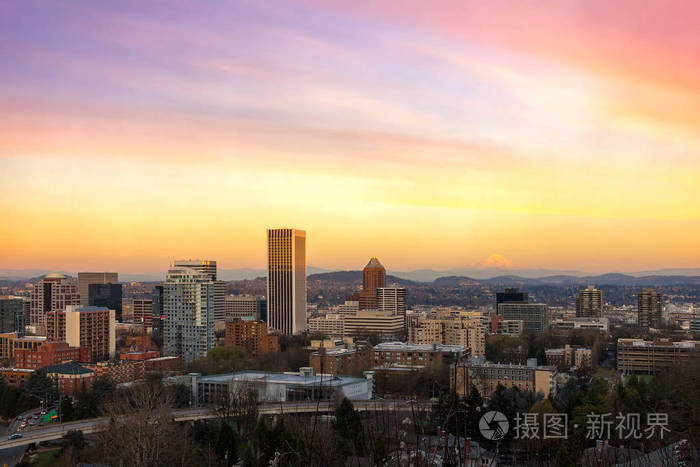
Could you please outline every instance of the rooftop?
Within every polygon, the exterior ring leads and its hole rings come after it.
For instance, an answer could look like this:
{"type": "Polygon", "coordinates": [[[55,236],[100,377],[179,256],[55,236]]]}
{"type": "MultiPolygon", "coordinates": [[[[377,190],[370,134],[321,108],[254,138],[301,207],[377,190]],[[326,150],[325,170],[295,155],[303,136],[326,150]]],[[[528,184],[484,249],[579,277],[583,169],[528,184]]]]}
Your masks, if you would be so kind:
{"type": "Polygon", "coordinates": [[[385,351],[408,351],[429,352],[434,351],[459,353],[468,350],[470,347],[462,346],[456,346],[437,344],[416,344],[400,342],[387,342],[383,343],[380,343],[374,346],[374,350],[385,351]]]}
{"type": "Polygon", "coordinates": [[[49,374],[66,374],[75,375],[82,374],[95,373],[89,369],[84,367],[76,362],[62,363],[64,364],[53,365],[45,367],[46,373],[49,374]]]}
{"type": "Polygon", "coordinates": [[[245,371],[241,372],[203,376],[198,378],[198,382],[211,383],[221,383],[235,381],[256,383],[254,382],[266,383],[287,384],[301,386],[309,386],[321,384],[331,386],[342,386],[363,381],[363,378],[359,378],[344,376],[334,376],[326,374],[303,374],[296,372],[275,373],[258,371],[245,371]]]}

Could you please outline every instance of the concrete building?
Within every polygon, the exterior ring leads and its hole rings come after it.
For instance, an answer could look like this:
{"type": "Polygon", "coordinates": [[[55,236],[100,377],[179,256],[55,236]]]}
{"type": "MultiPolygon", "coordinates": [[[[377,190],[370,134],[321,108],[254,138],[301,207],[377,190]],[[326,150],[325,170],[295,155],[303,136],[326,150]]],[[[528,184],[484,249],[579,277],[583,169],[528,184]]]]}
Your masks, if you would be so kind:
{"type": "Polygon", "coordinates": [[[308,332],[312,334],[323,334],[330,337],[344,337],[344,320],[342,315],[338,314],[330,314],[330,313],[320,317],[311,318],[307,318],[308,332]]]}
{"type": "Polygon", "coordinates": [[[668,339],[658,339],[651,341],[647,341],[640,339],[617,339],[617,370],[625,374],[657,374],[670,367],[679,365],[692,359],[700,358],[700,341],[684,341],[674,342],[668,339]]]}
{"type": "Polygon", "coordinates": [[[89,346],[75,347],[71,347],[65,342],[56,342],[52,341],[43,343],[34,350],[26,349],[14,349],[14,366],[17,368],[36,369],[71,361],[84,362],[89,362],[92,358],[92,351],[89,346]]]}
{"type": "Polygon", "coordinates": [[[430,344],[435,343],[443,345],[469,347],[473,356],[485,356],[485,342],[486,330],[482,323],[482,312],[452,312],[446,310],[434,312],[420,316],[412,315],[408,328],[408,341],[417,344],[430,344]]]}
{"type": "Polygon", "coordinates": [[[255,356],[261,355],[270,352],[278,352],[280,349],[277,335],[268,335],[268,330],[267,323],[250,319],[241,319],[239,318],[232,321],[227,321],[225,327],[225,345],[242,347],[246,349],[250,355],[255,356]]]}
{"type": "Polygon", "coordinates": [[[499,385],[506,387],[516,387],[521,390],[542,393],[545,398],[556,392],[555,378],[558,370],[553,366],[537,366],[536,359],[528,359],[528,365],[500,364],[484,362],[479,359],[472,359],[456,366],[456,375],[453,367],[450,382],[451,386],[461,398],[468,396],[472,384],[478,390],[483,398],[488,400],[499,385]]]}
{"type": "Polygon", "coordinates": [[[502,303],[498,305],[498,314],[503,316],[505,320],[519,320],[523,321],[525,329],[529,331],[540,332],[548,331],[549,324],[548,305],[540,303],[502,303]]]}
{"type": "Polygon", "coordinates": [[[133,307],[133,319],[134,323],[139,324],[143,323],[145,326],[150,327],[152,323],[153,317],[153,300],[145,298],[141,298],[137,299],[133,299],[132,305],[133,307]]]}
{"type": "Polygon", "coordinates": [[[405,318],[406,314],[406,289],[397,287],[378,287],[376,290],[376,308],[378,312],[394,315],[399,315],[405,318]]]}
{"type": "Polygon", "coordinates": [[[69,346],[76,347],[88,346],[91,348],[92,362],[108,360],[115,357],[116,351],[115,311],[102,307],[91,307],[67,306],[65,311],[54,311],[46,314],[46,326],[48,339],[55,341],[65,341],[69,346]]]}
{"type": "Polygon", "coordinates": [[[601,317],[603,310],[603,292],[590,284],[585,290],[581,290],[578,295],[576,301],[576,317],[601,317]]]}
{"type": "Polygon", "coordinates": [[[213,299],[213,317],[215,321],[225,321],[226,317],[226,307],[225,303],[226,287],[225,282],[217,280],[217,262],[213,260],[187,259],[189,260],[175,260],[173,264],[174,268],[179,268],[184,267],[193,269],[209,277],[213,283],[214,294],[213,299]]]}
{"type": "Polygon", "coordinates": [[[114,272],[78,272],[78,285],[77,290],[80,297],[80,303],[75,305],[89,306],[89,288],[90,284],[119,284],[118,273],[114,272]]]}
{"type": "Polygon", "coordinates": [[[118,283],[107,283],[103,284],[97,283],[90,283],[88,286],[88,306],[105,307],[109,309],[115,310],[115,320],[122,323],[122,285],[118,283]]]}
{"type": "Polygon", "coordinates": [[[20,335],[24,333],[25,321],[25,304],[27,303],[22,297],[0,296],[0,333],[18,332],[20,335]]]}
{"type": "MultiPolygon", "coordinates": [[[[81,305],[81,299],[76,286],[70,283],[67,277],[61,274],[49,274],[44,277],[34,288],[31,293],[30,300],[30,317],[29,324],[34,326],[38,333],[44,333],[46,324],[45,313],[52,311],[63,311],[67,305],[81,305]]],[[[87,285],[85,285],[85,302],[87,302],[87,285]]]]}
{"type": "Polygon", "coordinates": [[[227,295],[225,298],[225,314],[226,320],[232,320],[238,318],[242,318],[251,317],[256,320],[262,319],[262,305],[263,299],[253,295],[227,295]]]}
{"type": "Polygon", "coordinates": [[[338,313],[344,317],[353,315],[360,311],[359,306],[359,300],[349,300],[346,298],[345,302],[338,306],[338,313]]]}
{"type": "Polygon", "coordinates": [[[207,352],[214,346],[214,326],[215,282],[209,274],[187,267],[177,267],[169,270],[166,275],[166,281],[163,286],[163,299],[165,320],[164,325],[164,352],[166,356],[178,356],[188,363],[196,359],[205,357],[207,352]]]}
{"type": "Polygon", "coordinates": [[[294,229],[267,229],[267,254],[268,266],[267,289],[267,303],[268,325],[270,329],[288,335],[298,334],[306,331],[306,231],[294,229]]]}
{"type": "Polygon", "coordinates": [[[638,294],[638,326],[645,328],[656,327],[661,324],[663,300],[662,294],[650,288],[648,288],[638,294]]]}
{"type": "Polygon", "coordinates": [[[335,376],[327,374],[316,374],[310,367],[302,367],[299,372],[273,373],[257,371],[247,371],[236,373],[202,376],[198,374],[191,374],[189,378],[192,385],[192,392],[199,404],[220,404],[235,397],[240,391],[251,389],[256,393],[259,402],[283,402],[325,400],[331,399],[338,392],[351,400],[370,400],[373,395],[373,381],[371,377],[361,378],[345,376],[335,376]]]}
{"type": "Polygon", "coordinates": [[[363,290],[359,297],[359,308],[362,310],[378,308],[376,299],[377,297],[377,289],[386,287],[386,270],[377,258],[373,256],[363,270],[363,290]]]}
{"type": "Polygon", "coordinates": [[[519,336],[524,332],[525,326],[524,322],[521,320],[506,320],[503,315],[495,315],[491,317],[491,333],[494,334],[515,336],[519,336]]]}
{"type": "Polygon", "coordinates": [[[609,318],[596,318],[566,317],[559,319],[555,319],[550,322],[551,329],[556,330],[570,330],[574,329],[591,330],[595,330],[607,333],[609,329],[609,318]]]}
{"type": "Polygon", "coordinates": [[[403,340],[406,336],[405,320],[403,316],[399,315],[392,315],[372,310],[358,311],[355,315],[344,317],[344,335],[359,338],[367,338],[368,335],[374,334],[378,336],[380,340],[386,341],[403,340]]]}

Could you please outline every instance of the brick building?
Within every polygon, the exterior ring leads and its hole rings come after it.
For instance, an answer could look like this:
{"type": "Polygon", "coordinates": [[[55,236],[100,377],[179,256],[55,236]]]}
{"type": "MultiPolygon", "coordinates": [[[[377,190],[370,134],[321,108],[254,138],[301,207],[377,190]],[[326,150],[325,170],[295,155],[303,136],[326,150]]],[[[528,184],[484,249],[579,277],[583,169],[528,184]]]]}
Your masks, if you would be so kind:
{"type": "Polygon", "coordinates": [[[367,347],[359,348],[344,348],[328,349],[322,348],[317,351],[309,355],[309,366],[313,368],[314,372],[318,374],[345,375],[359,375],[363,372],[371,368],[370,359],[371,350],[367,347]]]}
{"type": "Polygon", "coordinates": [[[16,368],[20,368],[35,369],[67,362],[70,361],[85,362],[89,362],[92,356],[92,352],[90,346],[74,347],[70,347],[66,342],[45,342],[34,350],[26,349],[14,349],[14,364],[16,368]]]}
{"type": "Polygon", "coordinates": [[[57,382],[58,390],[60,395],[74,396],[78,394],[84,386],[87,390],[91,388],[95,378],[95,373],[91,370],[75,362],[70,362],[46,367],[47,376],[57,382]]]}
{"type": "Polygon", "coordinates": [[[524,391],[541,392],[545,398],[555,391],[556,387],[554,380],[558,370],[553,366],[537,366],[536,359],[529,360],[527,365],[501,364],[480,361],[479,359],[472,359],[456,366],[456,368],[451,368],[450,386],[461,397],[467,397],[472,384],[479,391],[482,397],[489,398],[499,385],[506,387],[516,387],[524,391]]]}
{"type": "Polygon", "coordinates": [[[120,384],[135,381],[144,377],[145,373],[145,364],[143,360],[122,360],[120,361],[99,362],[95,364],[85,365],[85,367],[94,372],[95,377],[108,377],[116,384],[120,384]]]}
{"type": "Polygon", "coordinates": [[[668,339],[657,339],[653,341],[647,341],[640,339],[617,339],[617,369],[625,374],[657,374],[665,369],[693,359],[700,359],[700,341],[686,341],[674,342],[668,339]]]}
{"type": "Polygon", "coordinates": [[[232,346],[237,346],[246,348],[249,354],[255,356],[271,352],[275,352],[279,351],[278,335],[269,335],[267,325],[264,321],[258,321],[243,319],[236,319],[226,323],[225,332],[225,345],[232,346]]]}

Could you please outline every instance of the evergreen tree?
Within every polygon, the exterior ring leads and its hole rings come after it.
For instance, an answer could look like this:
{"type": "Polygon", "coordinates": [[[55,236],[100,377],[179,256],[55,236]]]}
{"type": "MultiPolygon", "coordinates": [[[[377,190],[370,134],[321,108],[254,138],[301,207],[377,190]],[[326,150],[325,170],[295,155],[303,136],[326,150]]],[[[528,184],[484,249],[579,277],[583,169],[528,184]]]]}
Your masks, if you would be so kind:
{"type": "Polygon", "coordinates": [[[234,465],[237,461],[237,447],[238,443],[233,428],[227,423],[222,423],[217,436],[215,444],[215,451],[221,456],[227,458],[226,465],[234,465]]]}

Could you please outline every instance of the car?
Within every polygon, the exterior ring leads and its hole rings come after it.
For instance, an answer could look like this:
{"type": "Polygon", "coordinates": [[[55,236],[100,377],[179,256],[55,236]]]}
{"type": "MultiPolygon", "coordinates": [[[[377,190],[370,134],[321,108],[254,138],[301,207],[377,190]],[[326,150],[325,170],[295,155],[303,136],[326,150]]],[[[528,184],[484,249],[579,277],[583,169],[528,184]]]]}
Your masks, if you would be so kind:
{"type": "Polygon", "coordinates": [[[39,419],[39,415],[37,414],[36,414],[31,418],[35,419],[39,419]]]}
{"type": "Polygon", "coordinates": [[[22,434],[17,433],[10,435],[8,439],[11,440],[22,438],[22,434]]]}
{"type": "Polygon", "coordinates": [[[45,415],[46,413],[47,412],[43,410],[39,413],[42,415],[45,415]]]}

